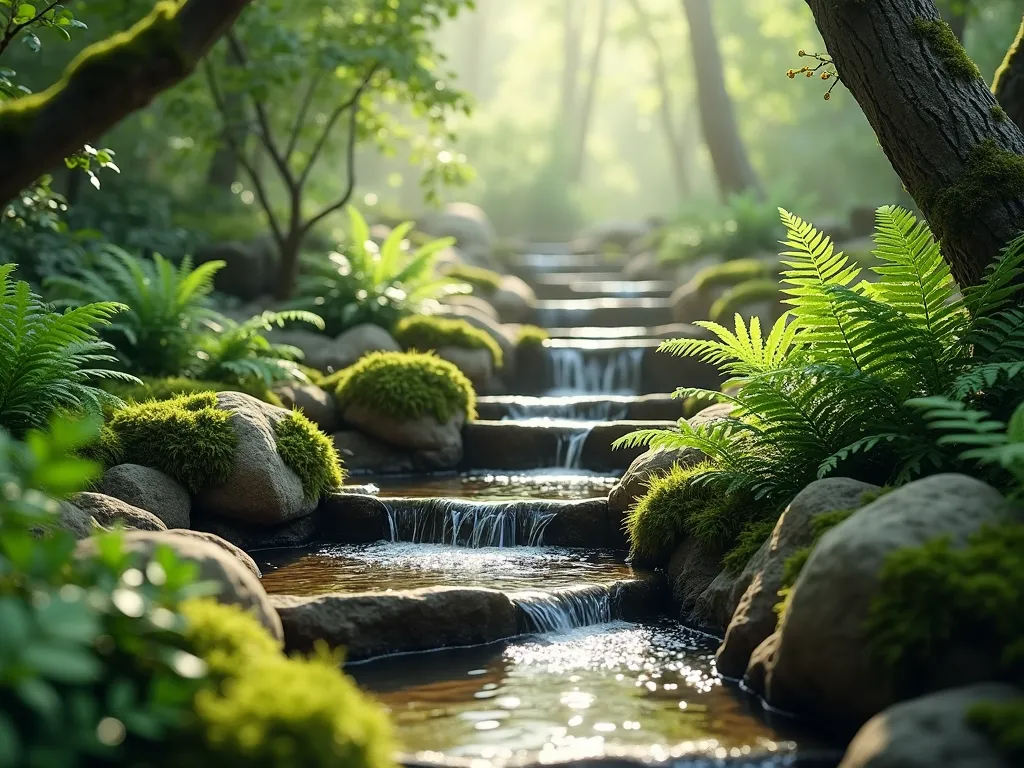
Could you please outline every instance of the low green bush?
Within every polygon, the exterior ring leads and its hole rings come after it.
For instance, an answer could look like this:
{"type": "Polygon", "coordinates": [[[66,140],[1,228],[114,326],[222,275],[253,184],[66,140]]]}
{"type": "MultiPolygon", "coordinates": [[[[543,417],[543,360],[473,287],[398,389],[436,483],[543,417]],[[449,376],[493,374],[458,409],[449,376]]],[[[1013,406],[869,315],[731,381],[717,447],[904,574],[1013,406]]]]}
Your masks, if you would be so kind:
{"type": "Polygon", "coordinates": [[[1010,765],[1024,765],[1024,701],[1017,700],[1008,702],[984,702],[976,705],[968,712],[968,722],[993,742],[1008,759],[1010,765]]]}
{"type": "Polygon", "coordinates": [[[543,346],[544,342],[550,338],[548,331],[537,326],[527,324],[519,327],[516,343],[517,348],[538,348],[543,346]]]}
{"type": "Polygon", "coordinates": [[[317,500],[324,494],[341,486],[344,480],[344,476],[340,458],[332,440],[321,431],[318,427],[299,411],[292,411],[289,415],[276,423],[274,429],[277,450],[283,462],[298,475],[302,483],[305,497],[310,500],[317,500]]]}
{"type": "Polygon", "coordinates": [[[265,386],[264,382],[252,380],[237,384],[232,384],[181,377],[141,377],[138,383],[129,383],[118,381],[103,381],[103,389],[125,402],[143,402],[151,400],[167,400],[186,394],[209,392],[215,393],[219,392],[238,391],[273,405],[283,406],[279,396],[265,386]]]}
{"type": "Polygon", "coordinates": [[[762,259],[750,258],[743,258],[724,262],[704,268],[692,278],[692,283],[697,290],[705,290],[716,287],[727,286],[734,286],[752,280],[764,279],[778,276],[779,264],[762,259]]]}
{"type": "Polygon", "coordinates": [[[709,318],[712,322],[721,323],[725,322],[738,313],[743,314],[742,310],[756,303],[772,301],[780,303],[782,296],[779,283],[776,279],[761,278],[749,280],[730,287],[712,304],[709,313],[709,318]]]}
{"type": "Polygon", "coordinates": [[[365,356],[354,365],[337,373],[325,380],[325,386],[333,386],[340,405],[357,404],[395,418],[416,419],[431,415],[440,422],[446,422],[461,410],[471,420],[476,418],[476,395],[468,378],[454,365],[431,354],[419,353],[377,352],[365,356]]]}
{"type": "Polygon", "coordinates": [[[503,364],[503,354],[501,348],[490,334],[461,319],[419,315],[414,315],[401,319],[392,331],[392,335],[404,349],[426,352],[436,350],[447,346],[468,349],[486,349],[491,355],[495,368],[500,368],[503,364]]]}
{"type": "Polygon", "coordinates": [[[199,392],[166,400],[131,403],[113,413],[108,422],[111,432],[119,442],[122,451],[132,462],[160,470],[177,480],[194,493],[206,486],[223,482],[231,472],[237,445],[237,437],[230,422],[231,413],[218,409],[215,392],[199,392]]]}
{"type": "Polygon", "coordinates": [[[460,263],[454,265],[445,271],[447,276],[465,283],[471,285],[476,293],[486,296],[496,293],[501,288],[502,275],[492,270],[460,263]]]}

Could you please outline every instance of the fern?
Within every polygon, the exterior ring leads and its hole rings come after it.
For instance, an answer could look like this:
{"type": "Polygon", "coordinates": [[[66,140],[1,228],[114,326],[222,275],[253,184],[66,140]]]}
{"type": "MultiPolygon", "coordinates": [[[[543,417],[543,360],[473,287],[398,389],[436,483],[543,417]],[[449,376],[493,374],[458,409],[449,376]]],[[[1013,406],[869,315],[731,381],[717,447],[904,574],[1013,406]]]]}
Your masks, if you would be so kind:
{"type": "Polygon", "coordinates": [[[138,375],[161,376],[177,375],[193,367],[204,321],[217,316],[208,306],[208,298],[213,289],[214,274],[225,265],[223,261],[207,262],[193,269],[191,259],[187,256],[177,267],[157,253],[151,260],[137,258],[115,246],[107,246],[98,256],[95,264],[81,267],[72,276],[58,276],[47,281],[47,287],[59,297],[58,305],[79,306],[91,302],[114,300],[127,307],[105,332],[115,344],[123,366],[129,371],[138,375]]]}
{"type": "Polygon", "coordinates": [[[197,356],[200,362],[192,373],[197,379],[244,386],[259,382],[269,388],[284,382],[308,383],[309,379],[298,363],[302,356],[302,351],[292,346],[270,343],[263,334],[275,326],[282,327],[289,322],[304,322],[322,330],[324,326],[323,320],[315,314],[299,310],[280,312],[267,311],[240,324],[226,318],[209,324],[213,332],[203,337],[197,356]]]}
{"type": "Polygon", "coordinates": [[[112,346],[98,338],[96,329],[107,325],[126,307],[113,301],[88,304],[61,313],[54,311],[30,290],[28,283],[11,279],[15,264],[0,265],[0,427],[19,435],[31,427],[44,427],[53,413],[61,411],[100,413],[104,405],[118,405],[121,401],[88,382],[108,378],[138,382],[134,377],[98,366],[115,360],[112,346]]]}

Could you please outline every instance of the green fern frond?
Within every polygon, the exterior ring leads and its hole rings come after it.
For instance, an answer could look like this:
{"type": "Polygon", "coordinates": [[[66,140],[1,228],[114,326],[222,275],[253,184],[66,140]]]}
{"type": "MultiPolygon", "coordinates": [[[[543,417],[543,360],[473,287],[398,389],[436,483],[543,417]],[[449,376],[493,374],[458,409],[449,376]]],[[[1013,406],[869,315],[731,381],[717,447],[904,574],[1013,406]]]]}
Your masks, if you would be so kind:
{"type": "Polygon", "coordinates": [[[973,355],[976,360],[992,363],[1005,362],[1024,359],[1024,310],[1009,307],[978,318],[973,323],[966,342],[973,347],[973,355]]]}
{"type": "Polygon", "coordinates": [[[989,265],[980,284],[976,286],[971,286],[964,289],[964,303],[973,318],[977,321],[1009,307],[1019,291],[1019,286],[1024,274],[1024,234],[1015,239],[1004,248],[999,259],[989,265]]]}
{"type": "Polygon", "coordinates": [[[1024,360],[1015,362],[993,363],[979,365],[969,369],[960,374],[953,383],[949,393],[954,399],[962,400],[971,395],[986,392],[999,385],[1008,384],[1024,373],[1024,360]]]}

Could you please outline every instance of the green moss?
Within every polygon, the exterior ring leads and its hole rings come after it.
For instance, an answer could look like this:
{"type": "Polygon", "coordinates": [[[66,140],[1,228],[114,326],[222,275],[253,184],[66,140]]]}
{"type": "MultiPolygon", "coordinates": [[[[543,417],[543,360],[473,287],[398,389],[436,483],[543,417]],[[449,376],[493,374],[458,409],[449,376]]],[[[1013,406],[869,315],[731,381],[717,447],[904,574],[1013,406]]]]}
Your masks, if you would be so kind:
{"type": "Polygon", "coordinates": [[[874,658],[897,676],[906,695],[917,693],[915,682],[927,678],[952,651],[972,650],[982,657],[1000,660],[1004,678],[1024,683],[1024,524],[1010,522],[986,527],[971,536],[966,547],[955,548],[947,537],[938,538],[918,547],[897,550],[889,555],[881,571],[878,595],[872,604],[867,625],[869,650],[874,658]]]}
{"type": "Polygon", "coordinates": [[[467,349],[485,349],[490,352],[496,369],[502,367],[504,361],[501,348],[491,335],[462,319],[447,318],[419,315],[413,315],[399,320],[392,332],[394,337],[404,349],[421,351],[425,352],[439,349],[446,346],[467,349]]]}
{"type": "Polygon", "coordinates": [[[282,406],[282,402],[277,395],[260,382],[245,385],[220,383],[180,377],[141,377],[142,384],[132,384],[109,379],[102,383],[103,388],[126,402],[142,402],[150,400],[167,400],[183,394],[210,392],[239,391],[276,406],[282,406]]]}
{"type": "Polygon", "coordinates": [[[774,300],[779,302],[782,297],[778,280],[767,278],[760,278],[746,281],[727,289],[725,293],[714,302],[709,312],[710,320],[714,322],[728,322],[738,312],[742,314],[741,310],[755,303],[774,300]]]}
{"type": "Polygon", "coordinates": [[[550,338],[550,334],[544,329],[534,325],[520,325],[516,341],[517,348],[540,348],[550,338]]]}
{"type": "Polygon", "coordinates": [[[475,292],[485,295],[495,294],[501,288],[502,275],[491,270],[466,264],[454,264],[447,272],[448,276],[466,283],[472,286],[475,292]]]}
{"type": "Polygon", "coordinates": [[[85,459],[99,463],[103,467],[108,468],[124,462],[125,458],[124,446],[119,436],[108,424],[104,423],[101,428],[99,433],[94,441],[76,451],[77,455],[85,459]]]}
{"type": "Polygon", "coordinates": [[[778,264],[760,259],[750,258],[743,258],[724,262],[704,268],[693,277],[692,283],[697,290],[701,291],[720,286],[732,286],[752,280],[772,277],[778,275],[778,264]]]}
{"type": "Polygon", "coordinates": [[[667,560],[677,546],[687,537],[694,537],[704,549],[717,551],[730,545],[750,521],[749,514],[751,508],[746,498],[722,493],[718,488],[705,482],[693,482],[696,478],[714,469],[714,464],[706,462],[685,469],[676,464],[665,474],[653,477],[649,482],[647,492],[639,498],[626,517],[625,524],[632,557],[643,562],[661,563],[667,560]]]}
{"type": "Polygon", "coordinates": [[[990,112],[994,120],[998,123],[1004,123],[1008,121],[1009,117],[1006,111],[999,105],[993,105],[990,110],[990,112]]]}
{"type": "Polygon", "coordinates": [[[968,711],[968,723],[987,736],[1007,758],[1010,765],[1024,765],[1024,698],[1012,701],[986,702],[977,704],[968,711]]]}
{"type": "Polygon", "coordinates": [[[991,137],[979,143],[971,152],[963,171],[954,184],[928,191],[922,201],[928,215],[929,222],[939,239],[943,239],[951,232],[972,222],[989,206],[1004,200],[1024,198],[1024,156],[1005,150],[991,137]]]}
{"type": "Polygon", "coordinates": [[[166,746],[174,758],[163,764],[246,766],[257,768],[393,768],[394,745],[390,724],[382,707],[363,694],[339,668],[341,659],[321,648],[312,658],[285,657],[263,627],[240,607],[206,602],[185,605],[182,609],[190,625],[186,633],[194,653],[205,660],[214,677],[194,698],[194,715],[185,726],[185,732],[166,746]]]}
{"type": "Polygon", "coordinates": [[[777,518],[768,517],[764,519],[748,523],[742,531],[736,544],[724,557],[722,563],[727,570],[733,573],[740,573],[769,538],[778,522],[777,518]]]}
{"type": "Polygon", "coordinates": [[[414,419],[430,416],[445,423],[462,410],[470,421],[476,417],[476,396],[471,383],[456,366],[433,355],[422,353],[376,352],[365,356],[352,366],[339,372],[324,382],[335,385],[336,397],[343,408],[350,404],[357,404],[395,418],[414,419]]]}
{"type": "Polygon", "coordinates": [[[280,420],[275,426],[276,448],[284,463],[296,473],[302,482],[305,497],[309,500],[317,500],[324,494],[343,485],[344,477],[341,462],[333,442],[312,422],[299,411],[293,411],[289,416],[280,420]]]}
{"type": "Polygon", "coordinates": [[[911,25],[916,36],[923,40],[929,48],[942,62],[947,71],[955,78],[967,81],[979,79],[981,75],[979,68],[970,58],[948,23],[939,19],[916,18],[911,25]]]}
{"type": "Polygon", "coordinates": [[[230,413],[216,408],[217,402],[215,393],[205,392],[179,396],[168,400],[131,403],[114,413],[109,420],[110,434],[119,441],[125,456],[135,463],[161,470],[177,480],[194,493],[206,486],[223,482],[231,471],[237,446],[237,437],[230,422],[230,413]]]}

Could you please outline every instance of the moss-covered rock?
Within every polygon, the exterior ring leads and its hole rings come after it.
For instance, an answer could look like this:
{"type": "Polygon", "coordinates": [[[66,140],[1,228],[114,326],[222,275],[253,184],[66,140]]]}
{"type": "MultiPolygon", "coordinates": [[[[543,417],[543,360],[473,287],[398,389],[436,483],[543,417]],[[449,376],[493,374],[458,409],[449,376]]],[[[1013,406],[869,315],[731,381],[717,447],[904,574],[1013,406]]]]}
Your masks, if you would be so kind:
{"type": "Polygon", "coordinates": [[[543,346],[544,342],[550,338],[548,331],[537,326],[528,324],[520,326],[516,338],[516,348],[538,348],[543,346]]]}
{"type": "Polygon", "coordinates": [[[324,494],[341,486],[344,480],[341,462],[333,442],[299,411],[293,411],[274,425],[277,451],[286,465],[292,469],[300,478],[305,496],[309,500],[317,500],[324,494]]]}
{"type": "Polygon", "coordinates": [[[446,271],[447,276],[466,283],[473,287],[474,291],[485,297],[498,291],[501,287],[502,275],[492,270],[456,262],[446,271]]]}
{"type": "Polygon", "coordinates": [[[142,377],[141,384],[133,384],[116,380],[108,380],[103,383],[103,388],[126,402],[143,402],[151,400],[168,400],[181,395],[207,392],[240,391],[271,404],[281,406],[282,402],[278,396],[264,385],[257,383],[246,385],[220,383],[182,377],[142,377]]]}
{"type": "Polygon", "coordinates": [[[475,327],[465,320],[419,315],[414,315],[402,319],[395,327],[392,335],[404,349],[424,352],[439,350],[446,347],[451,347],[474,350],[481,349],[489,352],[495,368],[500,368],[503,364],[503,354],[500,347],[489,334],[475,327]]]}

